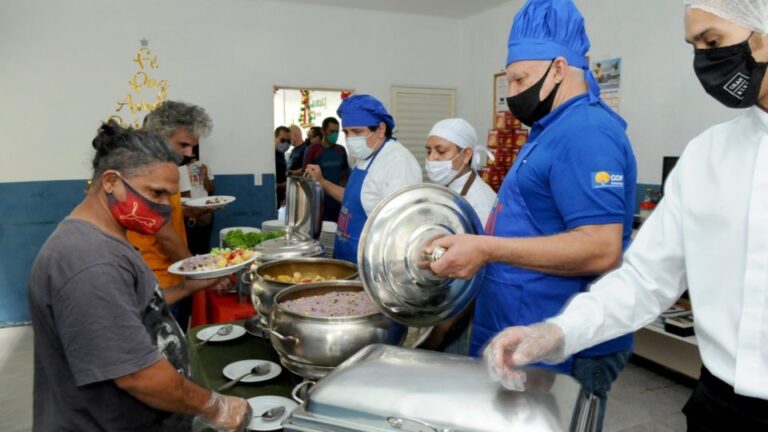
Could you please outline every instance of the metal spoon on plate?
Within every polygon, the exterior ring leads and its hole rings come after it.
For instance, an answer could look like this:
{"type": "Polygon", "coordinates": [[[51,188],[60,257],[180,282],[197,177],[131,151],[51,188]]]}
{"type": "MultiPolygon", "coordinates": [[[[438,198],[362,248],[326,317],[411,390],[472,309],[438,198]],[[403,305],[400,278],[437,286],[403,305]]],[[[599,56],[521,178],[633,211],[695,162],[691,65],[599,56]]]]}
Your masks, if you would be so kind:
{"type": "Polygon", "coordinates": [[[272,408],[257,416],[254,416],[254,418],[260,418],[267,422],[274,421],[282,417],[286,410],[285,406],[277,406],[279,407],[272,408]]]}
{"type": "Polygon", "coordinates": [[[198,344],[198,346],[201,346],[212,340],[214,337],[219,336],[224,336],[228,335],[233,331],[234,327],[232,324],[228,324],[221,327],[214,333],[198,344]]]}
{"type": "Polygon", "coordinates": [[[216,390],[220,392],[227,390],[233,387],[245,378],[251,376],[260,376],[265,375],[269,373],[271,369],[271,363],[264,362],[254,367],[248,372],[223,385],[216,390]]]}

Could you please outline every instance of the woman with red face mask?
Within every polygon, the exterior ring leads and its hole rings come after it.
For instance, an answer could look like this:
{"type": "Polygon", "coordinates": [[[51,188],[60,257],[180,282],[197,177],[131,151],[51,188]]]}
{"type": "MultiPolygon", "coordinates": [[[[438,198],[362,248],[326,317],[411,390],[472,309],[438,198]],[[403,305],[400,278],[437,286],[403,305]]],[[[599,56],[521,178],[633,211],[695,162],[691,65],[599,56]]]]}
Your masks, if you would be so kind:
{"type": "Polygon", "coordinates": [[[189,358],[183,333],[167,306],[198,290],[223,283],[219,280],[186,281],[163,290],[141,256],[126,240],[128,230],[146,234],[155,234],[170,218],[170,197],[177,193],[179,177],[175,153],[164,139],[147,132],[125,129],[111,122],[102,126],[93,142],[95,150],[92,183],[85,198],[56,229],[39,252],[30,276],[29,301],[35,338],[34,429],[40,431],[68,430],[89,431],[114,430],[157,431],[190,431],[193,419],[222,431],[241,431],[250,411],[246,400],[219,395],[189,381],[189,358]]]}

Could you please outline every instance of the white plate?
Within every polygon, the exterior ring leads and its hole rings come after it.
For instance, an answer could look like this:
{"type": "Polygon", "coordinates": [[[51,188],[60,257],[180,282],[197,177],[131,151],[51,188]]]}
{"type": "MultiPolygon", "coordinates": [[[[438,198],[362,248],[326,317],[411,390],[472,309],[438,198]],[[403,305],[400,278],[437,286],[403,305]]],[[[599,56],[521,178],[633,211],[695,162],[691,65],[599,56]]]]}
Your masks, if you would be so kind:
{"type": "Polygon", "coordinates": [[[232,196],[226,196],[223,195],[219,196],[212,196],[190,199],[184,202],[184,206],[195,208],[211,209],[215,209],[222,208],[230,204],[236,200],[236,198],[232,196]],[[210,200],[219,200],[220,202],[209,204],[205,203],[210,200]]]}
{"type": "Polygon", "coordinates": [[[286,410],[283,416],[274,420],[267,422],[259,418],[253,418],[246,429],[253,431],[267,431],[278,430],[282,428],[281,424],[291,413],[298,405],[295,401],[284,397],[276,396],[260,396],[248,399],[248,402],[252,409],[254,416],[259,415],[270,409],[281,406],[285,407],[286,410]]]}
{"type": "Polygon", "coordinates": [[[208,279],[217,278],[233,274],[244,268],[257,259],[258,256],[254,253],[250,258],[241,263],[218,269],[199,271],[184,271],[180,269],[185,261],[192,258],[187,258],[177,262],[168,267],[168,272],[177,275],[184,276],[190,279],[208,279]]]}
{"type": "MultiPolygon", "coordinates": [[[[221,342],[233,340],[238,338],[242,336],[246,333],[244,328],[238,325],[233,325],[232,332],[226,335],[216,335],[211,338],[208,342],[221,342]]],[[[208,327],[199,331],[196,336],[198,340],[202,342],[213,335],[222,327],[225,325],[217,325],[215,326],[208,327]]]]}
{"type": "Polygon", "coordinates": [[[284,229],[285,225],[284,221],[280,220],[269,220],[263,222],[261,227],[264,232],[277,231],[284,229]]]}
{"type": "Polygon", "coordinates": [[[232,380],[237,378],[248,372],[253,368],[263,363],[270,363],[270,372],[264,375],[258,376],[249,376],[240,381],[244,383],[253,383],[270,380],[280,375],[282,370],[281,366],[273,362],[262,360],[241,360],[227,365],[223,370],[224,376],[232,380]]]}

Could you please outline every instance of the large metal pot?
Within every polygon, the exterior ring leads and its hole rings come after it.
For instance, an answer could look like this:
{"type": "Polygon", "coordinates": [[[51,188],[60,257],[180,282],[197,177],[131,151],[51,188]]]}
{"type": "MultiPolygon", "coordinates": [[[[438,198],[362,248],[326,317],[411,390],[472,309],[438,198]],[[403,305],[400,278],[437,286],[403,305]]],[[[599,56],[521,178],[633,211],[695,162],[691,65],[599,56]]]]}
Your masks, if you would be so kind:
{"type": "Polygon", "coordinates": [[[406,337],[407,327],[388,318],[378,311],[367,315],[344,317],[322,317],[306,316],[287,310],[281,303],[294,299],[337,291],[364,291],[360,281],[333,281],[298,285],[286,289],[275,296],[275,303],[270,316],[270,332],[272,344],[283,360],[283,364],[294,372],[306,376],[306,370],[294,370],[298,364],[328,372],[367,345],[379,343],[393,345],[401,345],[406,337]]]}
{"type": "Polygon", "coordinates": [[[352,280],[358,277],[357,266],[345,261],[327,258],[311,257],[313,258],[294,258],[258,264],[251,272],[244,275],[244,281],[250,284],[252,302],[259,315],[261,323],[266,329],[268,325],[269,315],[273,306],[275,296],[282,291],[296,284],[296,283],[265,279],[265,276],[271,276],[273,280],[277,275],[292,275],[297,272],[312,277],[319,275],[327,279],[342,280],[352,280]]]}

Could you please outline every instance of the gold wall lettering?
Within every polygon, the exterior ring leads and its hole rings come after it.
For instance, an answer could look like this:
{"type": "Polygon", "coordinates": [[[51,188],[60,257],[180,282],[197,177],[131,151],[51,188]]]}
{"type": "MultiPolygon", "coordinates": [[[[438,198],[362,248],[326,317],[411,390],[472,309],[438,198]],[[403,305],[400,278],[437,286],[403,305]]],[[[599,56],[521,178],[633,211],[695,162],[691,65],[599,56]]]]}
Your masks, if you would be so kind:
{"type": "Polygon", "coordinates": [[[154,110],[163,102],[167,100],[170,84],[168,80],[154,78],[151,73],[159,68],[158,58],[152,52],[148,45],[148,41],[145,39],[141,41],[141,46],[131,60],[138,68],[128,82],[129,90],[126,95],[116,102],[115,113],[108,117],[107,120],[114,120],[123,126],[130,126],[136,128],[140,128],[145,115],[154,110]],[[151,95],[148,100],[147,94],[151,95]]]}

